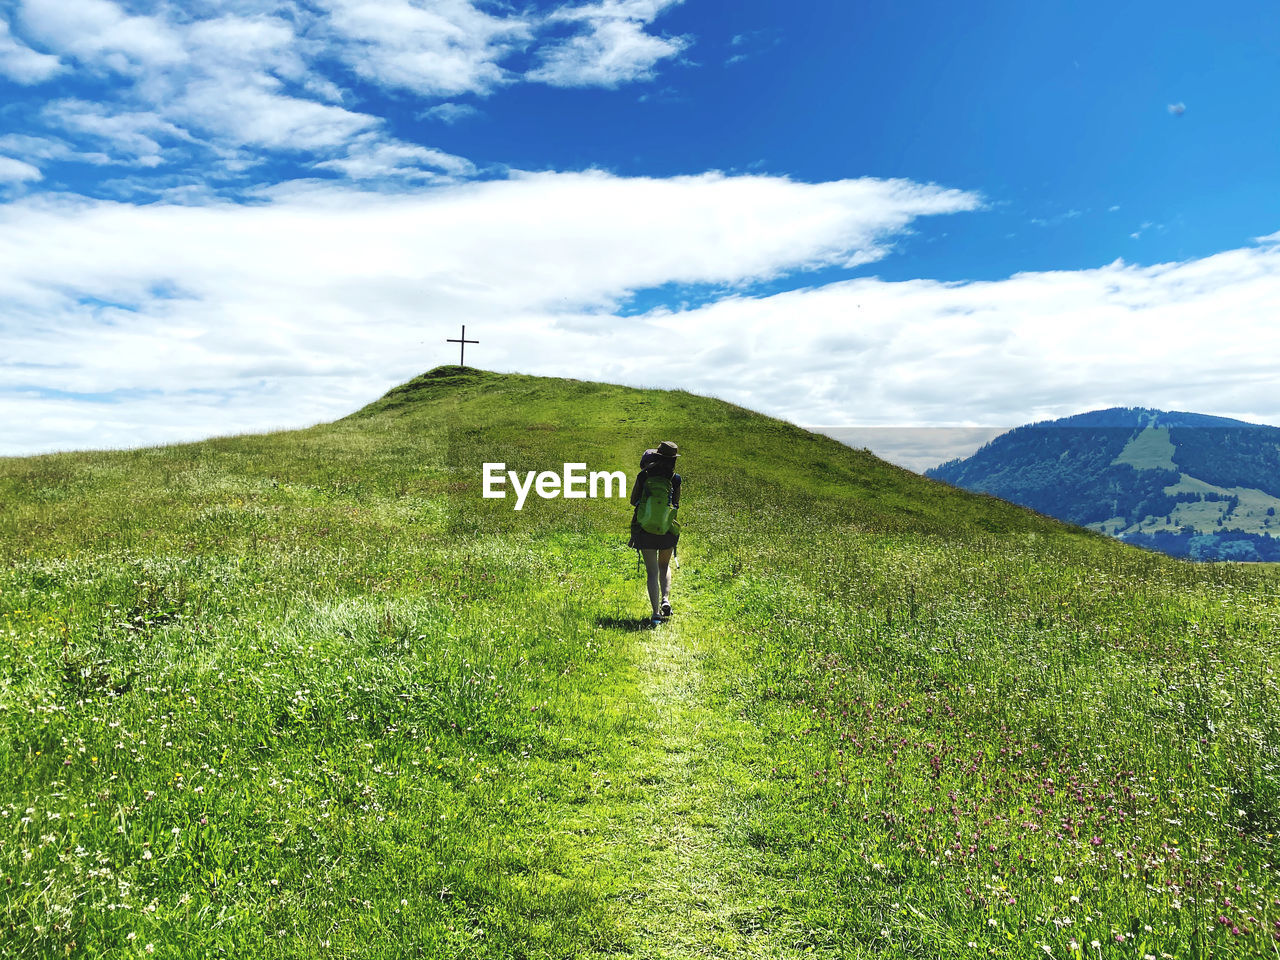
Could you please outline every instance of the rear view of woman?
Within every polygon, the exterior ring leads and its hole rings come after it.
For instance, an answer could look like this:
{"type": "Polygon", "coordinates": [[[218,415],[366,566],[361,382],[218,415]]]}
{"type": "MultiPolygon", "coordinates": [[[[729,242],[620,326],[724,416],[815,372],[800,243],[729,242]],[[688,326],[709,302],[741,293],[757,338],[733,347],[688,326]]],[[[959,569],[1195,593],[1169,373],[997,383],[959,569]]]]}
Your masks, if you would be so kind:
{"type": "Polygon", "coordinates": [[[679,454],[676,443],[664,441],[655,449],[646,450],[641,459],[641,468],[632,491],[630,501],[634,507],[629,545],[639,551],[646,567],[648,596],[652,607],[652,623],[656,625],[671,614],[670,596],[672,573],[670,564],[678,541],[680,528],[675,516],[680,500],[681,477],[673,471],[679,454]]]}

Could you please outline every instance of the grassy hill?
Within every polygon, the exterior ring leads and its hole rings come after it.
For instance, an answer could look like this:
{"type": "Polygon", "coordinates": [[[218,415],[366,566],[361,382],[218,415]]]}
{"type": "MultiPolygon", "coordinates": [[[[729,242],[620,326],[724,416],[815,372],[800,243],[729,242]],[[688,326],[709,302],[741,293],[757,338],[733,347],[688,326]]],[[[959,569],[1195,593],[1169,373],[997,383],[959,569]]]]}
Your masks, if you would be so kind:
{"type": "Polygon", "coordinates": [[[1020,427],[996,438],[970,457],[942,464],[926,474],[967,489],[988,493],[1170,555],[1206,560],[1280,560],[1280,428],[1211,416],[1136,408],[1113,408],[1020,427]]]}
{"type": "Polygon", "coordinates": [[[0,460],[0,957],[688,957],[1271,956],[1280,915],[1277,863],[1280,579],[1271,567],[1189,565],[914,475],[791,425],[689,394],[439,367],[340,422],[298,431],[149,449],[0,460]],[[680,443],[684,526],[671,622],[643,630],[644,586],[625,542],[629,508],[619,500],[482,500],[480,463],[558,470],[566,460],[633,475],[640,451],[664,438],[680,443]]]}

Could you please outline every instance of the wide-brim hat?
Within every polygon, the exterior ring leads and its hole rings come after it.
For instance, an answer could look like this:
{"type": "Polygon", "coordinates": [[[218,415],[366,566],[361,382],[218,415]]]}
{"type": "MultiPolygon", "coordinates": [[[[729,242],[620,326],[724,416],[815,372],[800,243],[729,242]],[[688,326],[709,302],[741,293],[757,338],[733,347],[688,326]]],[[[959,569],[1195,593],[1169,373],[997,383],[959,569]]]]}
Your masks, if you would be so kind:
{"type": "Polygon", "coordinates": [[[679,456],[677,444],[669,441],[664,441],[659,444],[655,451],[658,456],[666,458],[674,459],[679,456]]]}

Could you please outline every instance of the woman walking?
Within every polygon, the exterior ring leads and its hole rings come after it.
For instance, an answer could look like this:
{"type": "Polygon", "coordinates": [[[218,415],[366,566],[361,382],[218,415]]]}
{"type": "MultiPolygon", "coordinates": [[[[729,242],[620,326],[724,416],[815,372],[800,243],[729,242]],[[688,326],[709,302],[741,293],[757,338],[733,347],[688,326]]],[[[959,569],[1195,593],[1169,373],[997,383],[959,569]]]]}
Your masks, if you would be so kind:
{"type": "Polygon", "coordinates": [[[670,596],[672,573],[670,564],[677,545],[680,529],[676,516],[680,500],[681,476],[673,472],[679,455],[676,443],[664,440],[656,449],[646,450],[641,458],[640,469],[629,500],[634,506],[629,545],[639,551],[646,567],[648,596],[652,607],[651,623],[655,625],[671,615],[670,596]]]}

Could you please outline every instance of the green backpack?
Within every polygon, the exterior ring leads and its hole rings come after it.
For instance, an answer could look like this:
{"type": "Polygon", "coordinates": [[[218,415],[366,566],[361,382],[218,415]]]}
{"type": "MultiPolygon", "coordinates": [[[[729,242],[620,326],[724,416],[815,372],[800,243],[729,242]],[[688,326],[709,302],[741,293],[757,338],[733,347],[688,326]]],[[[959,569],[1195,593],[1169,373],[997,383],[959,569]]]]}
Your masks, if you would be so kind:
{"type": "Polygon", "coordinates": [[[644,490],[637,508],[636,517],[638,524],[645,532],[656,535],[662,535],[680,532],[680,527],[675,518],[676,510],[671,504],[672,494],[672,481],[669,477],[654,476],[646,478],[644,490]]]}

